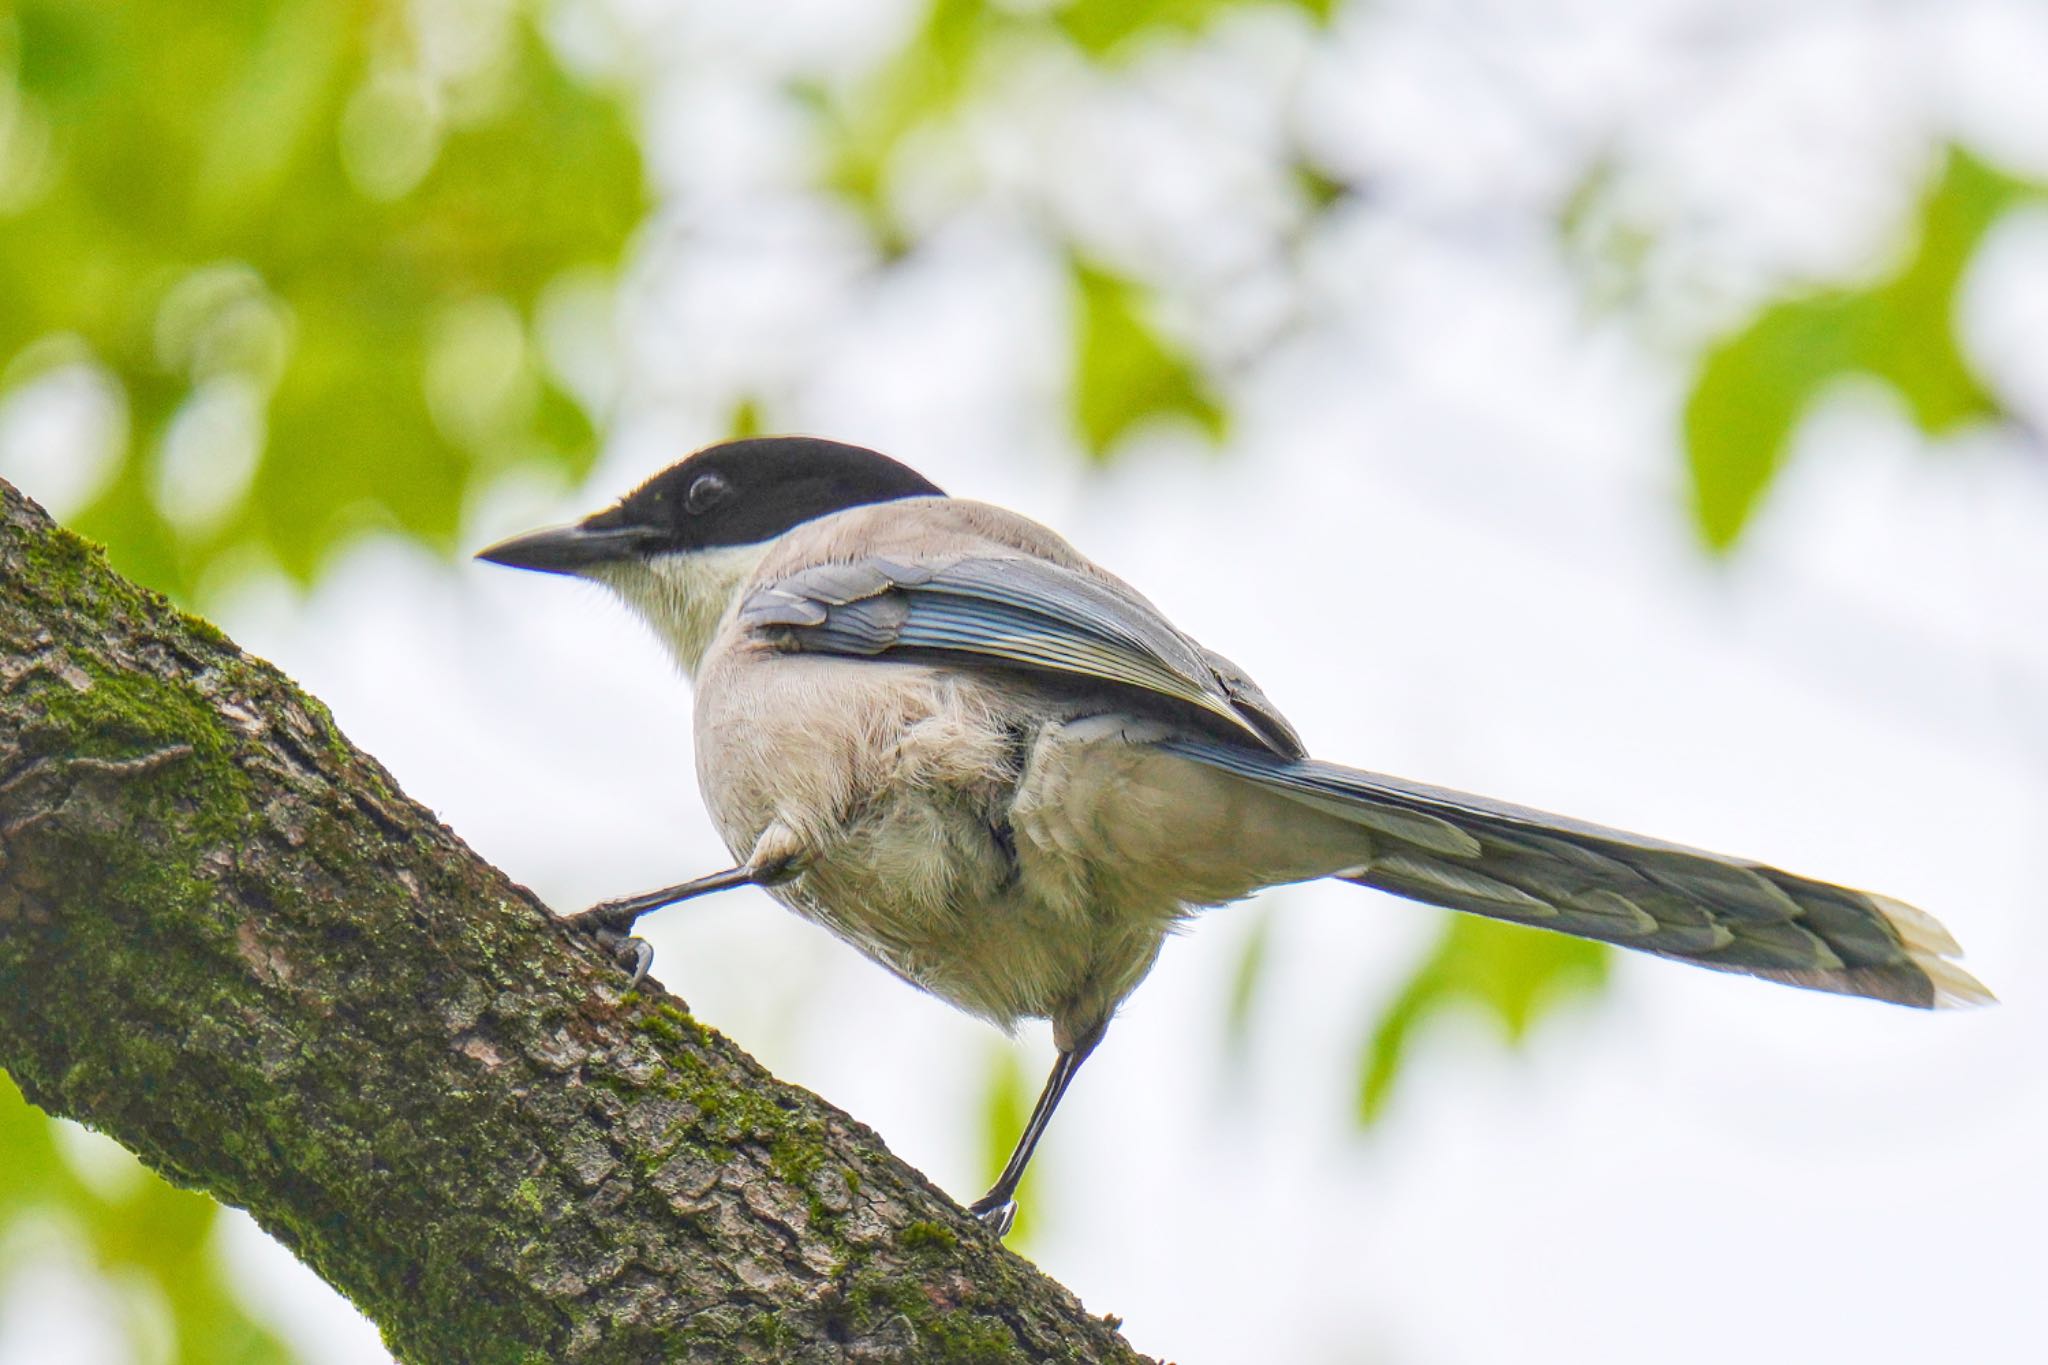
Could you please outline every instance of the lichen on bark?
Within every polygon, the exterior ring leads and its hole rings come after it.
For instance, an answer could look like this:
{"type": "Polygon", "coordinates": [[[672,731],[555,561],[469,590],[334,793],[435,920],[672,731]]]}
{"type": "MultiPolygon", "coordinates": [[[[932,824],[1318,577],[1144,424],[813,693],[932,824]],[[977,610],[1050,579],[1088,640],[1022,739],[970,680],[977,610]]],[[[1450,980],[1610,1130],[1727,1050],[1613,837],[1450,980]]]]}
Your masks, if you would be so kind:
{"type": "Polygon", "coordinates": [[[35,1103],[110,1133],[170,1178],[241,1206],[379,1324],[395,1354],[411,1362],[883,1361],[1141,1361],[1113,1327],[1009,1251],[848,1115],[773,1077],[659,989],[629,994],[619,973],[401,791],[389,774],[344,739],[323,707],[209,626],[116,575],[100,554],[0,482],[0,1061],[35,1103]]]}

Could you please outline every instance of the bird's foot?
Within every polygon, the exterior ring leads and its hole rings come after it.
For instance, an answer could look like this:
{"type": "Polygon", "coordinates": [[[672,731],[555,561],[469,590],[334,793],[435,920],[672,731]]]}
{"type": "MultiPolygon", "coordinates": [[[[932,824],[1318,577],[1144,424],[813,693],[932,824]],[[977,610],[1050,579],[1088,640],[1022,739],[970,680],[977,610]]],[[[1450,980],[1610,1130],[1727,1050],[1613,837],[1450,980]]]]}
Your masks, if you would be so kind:
{"type": "Polygon", "coordinates": [[[1013,1226],[1017,1212],[1017,1205],[1014,1199],[1005,1198],[999,1202],[992,1202],[987,1195],[968,1206],[969,1211],[999,1239],[1007,1236],[1013,1226]]]}
{"type": "MultiPolygon", "coordinates": [[[[645,978],[653,960],[653,948],[647,941],[624,931],[599,922],[588,927],[597,945],[630,973],[627,990],[636,990],[645,978]]],[[[574,923],[580,928],[586,927],[578,922],[585,918],[580,915],[574,923]]]]}

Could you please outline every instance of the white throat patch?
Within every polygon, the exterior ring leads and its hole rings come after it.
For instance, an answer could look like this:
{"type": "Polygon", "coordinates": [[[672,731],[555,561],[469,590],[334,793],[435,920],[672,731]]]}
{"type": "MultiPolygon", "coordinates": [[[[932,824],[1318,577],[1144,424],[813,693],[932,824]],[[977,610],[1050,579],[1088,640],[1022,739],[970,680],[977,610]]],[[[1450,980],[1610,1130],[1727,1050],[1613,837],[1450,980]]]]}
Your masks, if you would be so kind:
{"type": "Polygon", "coordinates": [[[727,615],[735,610],[740,596],[773,542],[757,544],[711,548],[593,566],[588,576],[610,587],[645,620],[668,647],[684,671],[693,678],[705,652],[727,615]]]}

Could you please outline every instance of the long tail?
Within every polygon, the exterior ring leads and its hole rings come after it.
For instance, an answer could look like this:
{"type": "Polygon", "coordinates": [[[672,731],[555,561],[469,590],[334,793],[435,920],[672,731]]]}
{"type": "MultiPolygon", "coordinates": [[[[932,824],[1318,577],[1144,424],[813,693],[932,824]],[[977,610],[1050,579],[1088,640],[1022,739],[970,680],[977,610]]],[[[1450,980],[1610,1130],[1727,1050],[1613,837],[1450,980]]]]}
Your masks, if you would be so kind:
{"type": "Polygon", "coordinates": [[[1774,868],[1442,789],[1312,760],[1293,760],[1216,741],[1189,738],[1164,741],[1160,747],[1354,823],[1370,833],[1375,852],[1367,863],[1337,876],[1419,901],[1616,944],[1685,962],[1810,988],[1927,1008],[1991,1003],[1992,993],[1954,962],[1960,947],[1935,918],[1900,901],[1788,874],[1774,868]]]}

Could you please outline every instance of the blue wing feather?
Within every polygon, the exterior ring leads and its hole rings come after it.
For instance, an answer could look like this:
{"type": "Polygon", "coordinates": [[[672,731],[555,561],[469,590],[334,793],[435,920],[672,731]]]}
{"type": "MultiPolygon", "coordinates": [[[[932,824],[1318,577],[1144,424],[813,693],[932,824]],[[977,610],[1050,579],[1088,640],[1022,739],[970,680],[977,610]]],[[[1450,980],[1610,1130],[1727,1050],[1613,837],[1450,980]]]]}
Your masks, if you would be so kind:
{"type": "Polygon", "coordinates": [[[1200,713],[1263,750],[1299,755],[1299,738],[1243,674],[1174,629],[1148,602],[1117,586],[1044,561],[1018,557],[967,557],[943,561],[913,562],[878,558],[806,569],[755,591],[741,606],[740,620],[802,651],[872,657],[900,651],[949,653],[1023,669],[1087,677],[1200,713]]]}

